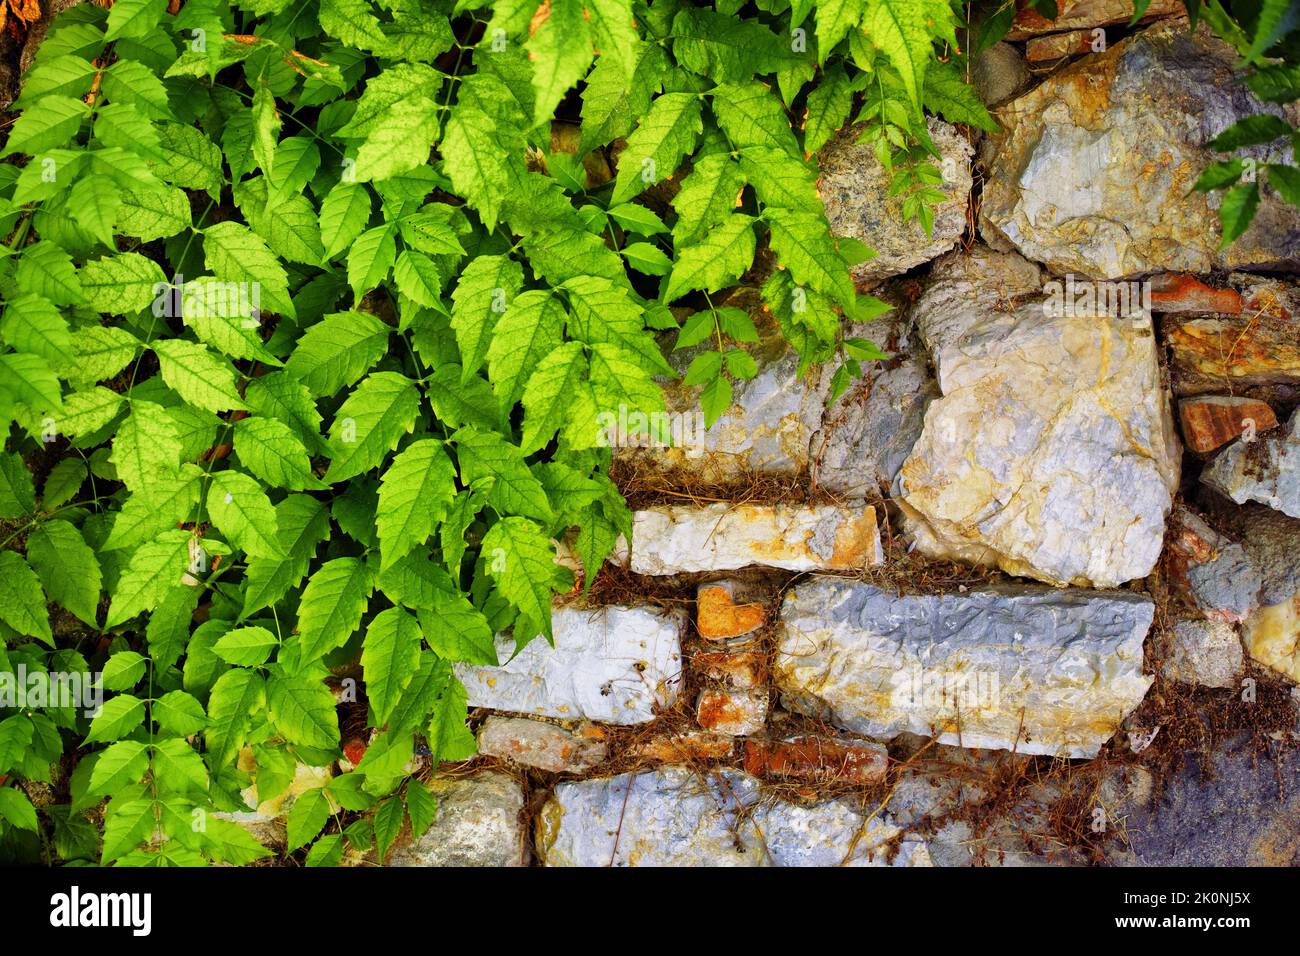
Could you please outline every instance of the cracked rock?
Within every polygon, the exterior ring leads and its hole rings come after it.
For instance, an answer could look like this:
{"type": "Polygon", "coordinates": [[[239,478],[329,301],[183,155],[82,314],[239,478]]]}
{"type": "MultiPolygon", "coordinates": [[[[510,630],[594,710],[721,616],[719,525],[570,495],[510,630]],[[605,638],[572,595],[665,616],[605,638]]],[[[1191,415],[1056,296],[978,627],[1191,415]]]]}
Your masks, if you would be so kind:
{"type": "Polygon", "coordinates": [[[851,866],[929,865],[925,843],[907,836],[887,819],[867,820],[867,814],[842,800],[830,800],[810,805],[797,805],[781,800],[760,799],[758,780],[734,769],[700,773],[678,767],[665,767],[653,771],[559,784],[539,815],[536,838],[539,856],[549,866],[835,866],[847,860],[851,866]]]}
{"type": "MultiPolygon", "coordinates": [[[[981,232],[992,245],[1008,243],[1058,274],[1076,273],[1095,278],[1113,278],[1166,269],[1202,273],[1233,268],[1287,268],[1300,263],[1300,213],[1266,188],[1256,218],[1244,236],[1220,251],[1219,194],[1190,191],[1201,172],[1219,157],[1207,144],[1239,119],[1261,114],[1296,116],[1295,107],[1282,108],[1258,101],[1241,80],[1233,47],[1213,36],[1204,24],[1192,33],[1185,19],[1163,21],[1098,53],[1082,58],[996,111],[1005,133],[985,138],[988,175],[981,203],[981,232]]],[[[1291,160],[1291,148],[1283,142],[1239,151],[1262,162],[1291,160]]]]}
{"type": "Polygon", "coordinates": [[[753,565],[797,571],[818,570],[854,570],[883,562],[875,509],[869,506],[843,507],[838,506],[758,505],[719,503],[706,506],[662,506],[635,512],[629,569],[638,574],[663,575],[704,571],[735,570],[753,565]]]}
{"type": "Polygon", "coordinates": [[[467,690],[469,706],[568,719],[582,718],[617,724],[633,724],[653,720],[657,708],[668,707],[676,698],[681,677],[680,616],[644,607],[609,606],[597,609],[559,608],[552,615],[554,647],[539,637],[515,654],[515,641],[508,635],[497,635],[497,655],[504,665],[491,667],[456,664],[455,671],[467,690]]]}
{"type": "Polygon", "coordinates": [[[1255,501],[1295,518],[1300,518],[1300,410],[1296,410],[1282,433],[1249,441],[1242,439],[1225,448],[1203,471],[1201,480],[1238,504],[1255,501]]]}
{"type": "Polygon", "coordinates": [[[1157,360],[1157,346],[1149,315],[1119,317],[1052,307],[1051,300],[1022,301],[1036,292],[1037,269],[1018,256],[982,251],[965,259],[957,252],[936,266],[936,279],[914,309],[918,326],[933,354],[941,396],[929,405],[922,433],[900,471],[901,504],[920,551],[931,556],[997,565],[1009,573],[1061,585],[1111,587],[1148,574],[1159,557],[1167,514],[1180,478],[1180,450],[1157,360]]]}
{"type": "Polygon", "coordinates": [[[865,583],[820,576],[790,590],[783,605],[774,675],[785,706],[870,738],[890,739],[904,731],[924,735],[938,730],[940,743],[1078,758],[1092,758],[1142,700],[1153,678],[1142,674],[1143,642],[1155,614],[1148,597],[1128,592],[1103,593],[1014,585],[950,594],[900,596],[865,583]]]}

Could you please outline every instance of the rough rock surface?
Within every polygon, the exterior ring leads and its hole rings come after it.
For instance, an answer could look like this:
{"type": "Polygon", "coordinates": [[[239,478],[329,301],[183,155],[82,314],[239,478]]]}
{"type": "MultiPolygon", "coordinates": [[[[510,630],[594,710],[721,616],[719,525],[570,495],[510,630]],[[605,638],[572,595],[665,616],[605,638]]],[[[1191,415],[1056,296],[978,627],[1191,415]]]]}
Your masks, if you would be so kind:
{"type": "Polygon", "coordinates": [[[1019,93],[1029,83],[1030,75],[1023,55],[1010,43],[998,42],[980,52],[972,64],[971,81],[985,104],[990,107],[999,105],[1019,93]]]}
{"type": "Polygon", "coordinates": [[[539,814],[536,841],[540,858],[550,866],[833,866],[846,860],[853,866],[928,865],[928,855],[922,842],[900,838],[901,830],[884,820],[872,820],[854,846],[867,815],[845,802],[832,800],[805,807],[778,800],[759,800],[758,780],[735,770],[699,773],[676,766],[659,770],[560,784],[539,814]]]}
{"type": "Polygon", "coordinates": [[[943,743],[976,748],[1016,749],[1020,753],[1092,757],[1140,702],[1153,679],[1142,674],[1143,644],[1155,612],[1148,597],[1126,592],[1103,593],[1014,585],[956,594],[900,596],[864,583],[822,576],[792,588],[784,601],[774,673],[785,706],[865,736],[887,740],[903,732],[926,734],[939,729],[943,743]]]}
{"type": "Polygon", "coordinates": [[[528,851],[521,816],[524,800],[521,786],[507,775],[492,771],[485,771],[466,778],[435,777],[426,785],[438,801],[435,819],[427,831],[412,844],[408,832],[393,849],[388,861],[389,866],[475,866],[510,867],[527,865],[528,851]]]}
{"type": "Polygon", "coordinates": [[[636,573],[654,575],[739,569],[753,565],[797,571],[818,570],[856,570],[883,561],[875,509],[868,506],[827,506],[759,505],[718,503],[702,507],[666,506],[637,511],[634,515],[630,567],[636,573]]]}
{"type": "MultiPolygon", "coordinates": [[[[991,244],[1009,243],[1058,274],[1077,273],[1096,278],[1114,278],[1162,269],[1201,272],[1238,267],[1279,267],[1300,263],[1300,211],[1267,194],[1250,229],[1226,250],[1219,251],[1218,195],[1190,192],[1190,186],[1217,156],[1206,144],[1243,117],[1282,110],[1256,100],[1236,73],[1236,52],[1201,25],[1194,34],[1181,19],[1162,22],[1097,54],[1081,58],[996,113],[1006,132],[986,138],[988,175],[981,205],[981,232],[991,244]]],[[[1290,160],[1291,148],[1263,146],[1246,151],[1259,160],[1290,160]]]]}
{"type": "Polygon", "coordinates": [[[1260,607],[1244,625],[1244,643],[1251,657],[1260,663],[1286,676],[1296,683],[1300,683],[1300,592],[1290,598],[1276,604],[1260,607]]]}
{"type": "Polygon", "coordinates": [[[1160,553],[1165,521],[1179,477],[1179,447],[1157,361],[1157,346],[1149,318],[1109,316],[1049,309],[1046,301],[1015,302],[1036,291],[1037,269],[1014,254],[998,254],[982,248],[967,258],[956,252],[935,266],[935,279],[913,311],[935,361],[941,396],[928,406],[923,433],[900,471],[901,501],[920,550],[932,556],[998,564],[1008,572],[1057,584],[1108,587],[1148,575],[1160,553]]]}
{"type": "MultiPolygon", "coordinates": [[[[676,447],[653,446],[639,439],[645,447],[628,447],[625,441],[615,441],[615,458],[659,474],[687,469],[695,480],[726,482],[749,472],[792,473],[807,467],[810,438],[819,429],[830,387],[831,369],[807,379],[799,376],[799,355],[790,347],[772,316],[763,312],[764,304],[757,289],[743,288],[715,304],[747,310],[761,339],[747,349],[759,368],[754,378],[734,382],[732,405],[706,430],[699,400],[700,387],[664,381],[668,429],[676,441],[676,447]]],[[[689,349],[669,355],[678,372],[683,375],[698,350],[689,349]]]]}
{"type": "Polygon", "coordinates": [[[970,163],[974,150],[955,128],[933,117],[928,119],[928,130],[941,158],[935,162],[945,177],[941,187],[949,198],[935,209],[933,228],[928,238],[921,224],[902,215],[902,196],[889,196],[891,174],[879,163],[871,146],[855,142],[861,130],[850,127],[819,152],[819,187],[833,235],[861,240],[877,255],[851,269],[854,280],[866,288],[931,260],[955,246],[965,229],[968,197],[972,186],[970,163]]]}
{"type": "Polygon", "coordinates": [[[1244,658],[1241,642],[1233,626],[1223,621],[1201,620],[1178,621],[1174,626],[1172,653],[1162,666],[1162,673],[1171,680],[1217,688],[1235,687],[1243,665],[1244,658]]]}
{"type": "Polygon", "coordinates": [[[1267,605],[1278,604],[1300,591],[1300,561],[1296,560],[1300,552],[1300,519],[1291,518],[1265,506],[1252,504],[1241,508],[1241,541],[1252,565],[1258,570],[1262,583],[1259,595],[1261,603],[1267,605]]]}
{"type": "Polygon", "coordinates": [[[1300,410],[1296,410],[1283,432],[1249,441],[1244,438],[1225,448],[1203,471],[1201,480],[1240,504],[1249,501],[1259,502],[1293,517],[1300,518],[1300,410]]]}
{"type": "Polygon", "coordinates": [[[1196,394],[1212,391],[1238,391],[1247,387],[1300,386],[1300,342],[1295,321],[1247,317],[1243,318],[1203,318],[1164,323],[1163,332],[1171,353],[1175,387],[1180,394],[1196,394]]]}
{"type": "Polygon", "coordinates": [[[1125,833],[1132,852],[1113,854],[1116,863],[1145,866],[1300,866],[1300,753],[1280,747],[1277,753],[1259,753],[1243,738],[1221,741],[1212,759],[1204,767],[1196,754],[1188,754],[1179,772],[1165,777],[1157,803],[1134,799],[1125,811],[1125,833]]]}
{"type": "Polygon", "coordinates": [[[742,637],[754,633],[767,622],[767,611],[757,591],[745,581],[714,581],[702,584],[697,588],[696,603],[696,627],[700,636],[712,641],[724,641],[742,637]]]}
{"type": "Polygon", "coordinates": [[[1256,609],[1263,581],[1261,574],[1244,546],[1213,529],[1199,515],[1181,506],[1175,513],[1174,527],[1166,549],[1168,567],[1174,587],[1209,618],[1229,623],[1241,622],[1256,609]]]}
{"type": "MultiPolygon", "coordinates": [[[[1089,27],[1126,23],[1131,20],[1134,10],[1133,0],[1063,0],[1057,6],[1057,17],[1049,19],[1036,10],[1027,7],[1018,11],[1008,32],[1008,39],[1018,40],[1045,33],[1089,27]]],[[[1180,0],[1152,0],[1143,15],[1144,19],[1182,15],[1184,8],[1180,0]]]]}
{"type": "Polygon", "coordinates": [[[728,736],[744,736],[761,732],[765,725],[769,703],[767,690],[735,689],[718,686],[703,689],[697,699],[696,712],[697,721],[702,728],[711,732],[728,736]]]}
{"type": "Polygon", "coordinates": [[[1274,428],[1278,423],[1272,408],[1264,402],[1240,396],[1209,395],[1184,399],[1178,406],[1184,441],[1190,450],[1200,453],[1208,453],[1246,434],[1254,435],[1274,428]]]}
{"type": "Polygon", "coordinates": [[[477,737],[479,753],[504,759],[514,763],[556,773],[586,771],[605,759],[608,748],[602,734],[587,734],[533,719],[494,716],[487,718],[479,729],[477,737]]]}
{"type": "Polygon", "coordinates": [[[515,646],[513,638],[500,634],[497,639],[498,659],[506,663],[499,667],[456,665],[456,672],[468,692],[468,705],[567,719],[583,718],[618,724],[633,724],[653,719],[656,707],[667,707],[676,697],[681,676],[680,619],[674,615],[643,607],[610,606],[594,610],[563,608],[555,610],[552,617],[554,648],[541,637],[532,641],[511,659],[515,646]]]}
{"type": "Polygon", "coordinates": [[[870,497],[879,494],[881,486],[892,487],[904,462],[921,433],[926,410],[939,391],[923,355],[913,354],[902,359],[899,365],[873,370],[864,396],[851,389],[827,418],[826,425],[813,440],[813,456],[817,466],[815,474],[818,487],[834,495],[846,497],[870,497]]]}

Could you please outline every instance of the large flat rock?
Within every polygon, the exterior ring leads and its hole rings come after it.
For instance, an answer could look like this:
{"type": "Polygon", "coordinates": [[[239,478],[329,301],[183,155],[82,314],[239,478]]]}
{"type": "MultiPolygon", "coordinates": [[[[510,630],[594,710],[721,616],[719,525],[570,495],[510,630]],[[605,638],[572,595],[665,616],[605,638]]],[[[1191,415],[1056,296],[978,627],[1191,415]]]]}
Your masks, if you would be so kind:
{"type": "Polygon", "coordinates": [[[929,865],[925,844],[907,837],[888,820],[874,819],[845,801],[831,800],[802,806],[777,799],[760,799],[760,785],[756,778],[735,770],[697,772],[683,767],[665,767],[657,770],[560,784],[540,812],[535,840],[540,859],[549,866],[836,866],[929,865]]]}
{"type": "MultiPolygon", "coordinates": [[[[1114,278],[1160,270],[1182,270],[1201,273],[1238,267],[1292,267],[1300,262],[1300,212],[1266,190],[1254,223],[1240,239],[1220,251],[1219,194],[1193,192],[1189,189],[1209,163],[1221,158],[1207,143],[1238,120],[1258,114],[1282,114],[1280,107],[1258,101],[1243,83],[1233,47],[1213,36],[1204,24],[1192,33],[1185,19],[1163,21],[1098,53],[1082,58],[996,111],[1004,132],[986,140],[988,173],[981,204],[981,232],[991,244],[1008,243],[1058,274],[1075,273],[1096,278],[1114,278]]],[[[1291,161],[1291,147],[1282,142],[1241,151],[1261,161],[1291,161]]]]}
{"type": "Polygon", "coordinates": [[[507,662],[498,667],[456,665],[456,672],[467,690],[469,706],[568,719],[582,718],[617,724],[636,724],[654,719],[656,708],[668,707],[676,697],[681,677],[680,616],[650,608],[610,606],[593,610],[573,608],[555,609],[552,619],[554,647],[541,638],[533,640],[515,655],[515,640],[506,634],[497,636],[497,659],[507,662]]]}
{"type": "Polygon", "coordinates": [[[636,573],[653,575],[732,570],[755,565],[796,571],[821,570],[857,570],[883,561],[875,508],[866,505],[848,506],[759,505],[718,503],[705,506],[665,506],[635,511],[629,568],[636,573]]]}
{"type": "Polygon", "coordinates": [[[785,706],[865,736],[887,740],[905,731],[925,735],[938,731],[944,744],[1071,757],[1093,757],[1141,701],[1153,678],[1142,674],[1143,642],[1155,614],[1148,597],[1128,592],[1105,593],[1013,585],[954,594],[900,596],[862,582],[819,576],[790,590],[783,605],[774,675],[785,706]]]}
{"type": "Polygon", "coordinates": [[[1111,587],[1148,574],[1158,559],[1179,471],[1180,448],[1158,364],[1157,345],[1149,316],[1096,314],[1101,310],[1057,307],[1035,287],[1037,269],[1015,254],[1000,254],[978,247],[970,257],[955,252],[935,266],[935,278],[913,312],[933,356],[941,396],[927,407],[923,431],[900,471],[901,502],[920,549],[931,556],[998,565],[1010,573],[1061,585],[1111,587]]]}

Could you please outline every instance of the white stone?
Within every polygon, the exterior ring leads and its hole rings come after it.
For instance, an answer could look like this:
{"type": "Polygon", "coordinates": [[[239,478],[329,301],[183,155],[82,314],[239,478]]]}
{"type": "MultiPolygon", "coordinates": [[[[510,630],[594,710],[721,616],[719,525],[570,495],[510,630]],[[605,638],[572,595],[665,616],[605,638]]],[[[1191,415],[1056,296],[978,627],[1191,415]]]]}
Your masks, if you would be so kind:
{"type": "Polygon", "coordinates": [[[697,772],[677,766],[652,771],[560,784],[540,812],[536,837],[539,857],[548,866],[837,866],[847,859],[850,866],[929,865],[925,844],[915,838],[898,839],[902,832],[887,819],[867,820],[867,814],[843,801],[831,800],[804,807],[776,799],[761,799],[758,779],[734,770],[697,772]],[[892,843],[900,843],[891,858],[892,843]]]}
{"type": "Polygon", "coordinates": [[[654,575],[741,569],[752,565],[795,570],[855,570],[884,561],[874,509],[868,506],[830,506],[754,505],[719,503],[706,506],[664,506],[635,512],[629,568],[636,573],[654,575]]]}
{"type": "Polygon", "coordinates": [[[604,759],[608,748],[603,738],[587,736],[550,723],[527,718],[516,718],[493,715],[486,719],[477,734],[479,754],[493,756],[518,764],[552,772],[581,772],[589,769],[604,759]]]}
{"type": "Polygon", "coordinates": [[[1262,503],[1291,517],[1300,518],[1300,409],[1298,409],[1280,434],[1234,441],[1204,468],[1201,480],[1240,504],[1250,501],[1262,503]]]}
{"type": "Polygon", "coordinates": [[[1162,666],[1162,673],[1170,679],[1186,683],[1219,688],[1234,687],[1243,665],[1244,657],[1241,642],[1233,625],[1221,620],[1191,620],[1177,622],[1174,627],[1172,653],[1162,666]]]}
{"type": "Polygon", "coordinates": [[[1165,523],[1180,476],[1180,449],[1158,364],[1157,345],[1149,316],[1121,317],[1049,309],[1043,301],[1016,302],[1031,290],[1038,270],[1014,254],[1000,255],[984,250],[965,260],[956,252],[935,267],[935,281],[914,309],[918,326],[933,354],[941,396],[929,405],[922,434],[900,471],[901,504],[918,547],[929,556],[998,565],[1008,572],[1060,585],[1110,587],[1148,575],[1160,554],[1165,523]]]}
{"type": "Polygon", "coordinates": [[[1148,597],[1128,592],[1102,593],[1013,584],[955,594],[901,595],[850,579],[818,576],[791,589],[783,603],[774,678],[786,707],[867,737],[889,739],[905,731],[926,736],[937,731],[942,744],[1091,759],[1141,701],[1153,678],[1142,674],[1143,642],[1155,614],[1148,597]]]}
{"type": "Polygon", "coordinates": [[[515,780],[500,772],[484,771],[469,777],[457,778],[436,776],[425,784],[438,801],[436,817],[428,830],[412,844],[407,832],[387,859],[388,866],[510,867],[525,866],[528,861],[528,852],[521,817],[524,805],[523,790],[515,780]]]}
{"type": "Polygon", "coordinates": [[[455,664],[455,671],[466,688],[469,706],[568,719],[580,718],[618,724],[633,724],[653,720],[657,708],[668,707],[676,698],[681,677],[680,616],[645,607],[611,606],[597,609],[559,608],[552,613],[554,646],[537,637],[515,655],[515,641],[508,635],[497,636],[497,656],[504,664],[494,667],[455,664]]]}

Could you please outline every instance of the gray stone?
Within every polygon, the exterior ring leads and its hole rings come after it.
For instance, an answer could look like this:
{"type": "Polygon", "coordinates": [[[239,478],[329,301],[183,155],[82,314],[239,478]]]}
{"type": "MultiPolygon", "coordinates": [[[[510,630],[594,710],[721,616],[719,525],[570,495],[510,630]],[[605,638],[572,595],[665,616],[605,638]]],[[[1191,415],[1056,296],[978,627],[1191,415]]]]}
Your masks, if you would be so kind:
{"type": "Polygon", "coordinates": [[[1171,537],[1168,549],[1176,583],[1178,563],[1186,562],[1187,598],[1208,617],[1236,624],[1246,619],[1258,606],[1262,577],[1246,548],[1212,528],[1199,515],[1181,506],[1177,511],[1177,532],[1171,537]]]}
{"type": "Polygon", "coordinates": [[[1201,480],[1227,496],[1238,505],[1251,500],[1264,504],[1294,518],[1300,518],[1300,411],[1299,408],[1280,432],[1248,441],[1243,437],[1225,448],[1202,472],[1201,480]]]}
{"type": "MultiPolygon", "coordinates": [[[[1005,132],[985,137],[987,177],[981,202],[981,232],[991,244],[1009,243],[1058,274],[1076,273],[1096,278],[1114,278],[1165,269],[1202,273],[1229,268],[1285,268],[1300,265],[1300,213],[1267,189],[1252,227],[1225,250],[1219,250],[1218,208],[1223,194],[1191,192],[1190,186],[1210,163],[1221,158],[1207,143],[1238,120],[1260,114],[1300,116],[1294,107],[1283,108],[1259,102],[1243,83],[1232,46],[1212,36],[1204,23],[1193,33],[1183,19],[1161,22],[1098,53],[1076,61],[996,112],[1005,132]]],[[[1290,145],[1253,147],[1239,152],[1261,161],[1291,161],[1290,145]]]]}
{"type": "Polygon", "coordinates": [[[855,142],[862,129],[850,127],[818,153],[819,186],[833,235],[861,240],[877,254],[872,258],[853,267],[852,276],[859,285],[871,286],[933,259],[955,246],[965,231],[968,199],[972,185],[970,163],[974,151],[957,129],[931,116],[927,121],[929,133],[941,157],[935,162],[945,177],[941,188],[949,197],[936,208],[932,232],[928,238],[920,222],[906,218],[902,212],[902,196],[890,196],[891,174],[878,162],[872,146],[855,142]]]}
{"type": "Polygon", "coordinates": [[[938,396],[938,390],[925,358],[920,355],[908,355],[895,366],[871,370],[864,395],[852,388],[827,415],[826,424],[813,441],[816,483],[820,489],[835,495],[851,498],[876,496],[882,487],[892,487],[903,464],[921,433],[926,410],[932,400],[938,396]]]}
{"type": "Polygon", "coordinates": [[[1123,865],[1156,866],[1295,866],[1300,864],[1300,752],[1280,744],[1255,747],[1245,735],[1221,741],[1210,759],[1188,752],[1176,772],[1163,776],[1159,799],[1154,804],[1140,795],[1126,804],[1123,833],[1112,853],[1113,862],[1123,865]]]}
{"type": "Polygon", "coordinates": [[[1180,682],[1218,688],[1235,687],[1245,659],[1241,643],[1233,626],[1223,621],[1201,620],[1178,621],[1174,626],[1172,653],[1162,666],[1162,673],[1168,678],[1180,682]]]}
{"type": "Polygon", "coordinates": [[[1300,536],[1300,520],[1261,505],[1250,504],[1241,508],[1238,516],[1241,523],[1243,546],[1254,568],[1258,570],[1262,584],[1259,594],[1260,603],[1267,605],[1280,604],[1300,591],[1300,536]]]}
{"type": "Polygon", "coordinates": [[[418,840],[411,842],[408,831],[391,852],[387,862],[389,866],[514,867],[527,865],[528,851],[521,816],[525,797],[520,785],[507,775],[493,771],[483,771],[472,776],[460,778],[436,776],[425,785],[438,801],[436,817],[430,827],[418,840]]]}
{"type": "Polygon", "coordinates": [[[821,576],[792,588],[783,603],[774,675],[785,706],[871,738],[889,739],[901,733],[939,734],[939,742],[972,748],[1013,749],[1020,753],[1092,758],[1141,701],[1152,679],[1142,673],[1143,643],[1155,613],[1148,597],[1128,592],[1102,593],[1014,584],[954,594],[900,596],[865,583],[821,576]]]}
{"type": "Polygon", "coordinates": [[[606,758],[608,747],[599,731],[588,734],[538,720],[493,715],[486,719],[477,734],[479,754],[493,756],[521,765],[556,773],[586,771],[606,758]]]}
{"type": "Polygon", "coordinates": [[[610,606],[597,609],[559,608],[552,613],[554,647],[541,637],[532,641],[511,658],[516,646],[511,636],[497,635],[498,667],[455,665],[455,671],[467,690],[469,706],[568,719],[582,718],[618,724],[632,724],[653,720],[657,708],[668,707],[676,698],[681,678],[680,615],[643,607],[610,606]]]}
{"type": "MultiPolygon", "coordinates": [[[[673,447],[636,437],[630,423],[614,442],[616,459],[654,473],[688,472],[694,481],[730,482],[749,473],[792,474],[807,468],[809,441],[820,425],[830,387],[831,369],[801,377],[798,354],[789,346],[777,323],[765,307],[757,288],[741,288],[717,304],[748,311],[761,340],[746,347],[758,368],[752,379],[735,381],[731,406],[706,430],[699,398],[701,387],[663,381],[668,430],[675,437],[673,447]]],[[[684,374],[697,353],[713,344],[671,353],[669,358],[680,374],[684,374]]]]}
{"type": "Polygon", "coordinates": [[[833,866],[848,861],[848,866],[927,865],[928,855],[921,841],[903,838],[902,830],[885,820],[872,820],[854,843],[868,815],[843,801],[831,800],[808,806],[761,798],[759,780],[737,770],[698,772],[674,766],[652,771],[560,784],[539,814],[536,841],[541,861],[552,866],[833,866]]]}
{"type": "Polygon", "coordinates": [[[1159,555],[1172,496],[1180,479],[1180,449],[1158,364],[1157,346],[1149,316],[1113,316],[1054,305],[1052,299],[1023,301],[1035,292],[1038,270],[1019,256],[982,250],[968,258],[956,253],[935,265],[934,280],[912,312],[934,359],[941,396],[927,407],[923,432],[899,473],[900,503],[920,551],[934,557],[997,565],[1007,572],[1060,585],[1110,587],[1149,574],[1159,555]]]}
{"type": "Polygon", "coordinates": [[[635,573],[655,575],[732,570],[756,565],[796,571],[819,570],[857,570],[883,561],[875,509],[869,506],[841,506],[757,505],[718,503],[705,506],[665,506],[640,510],[634,513],[629,565],[635,573]]]}
{"type": "Polygon", "coordinates": [[[1012,98],[1027,86],[1030,80],[1030,73],[1024,57],[1013,45],[999,41],[981,52],[972,63],[971,80],[984,103],[990,107],[995,107],[1012,98]]]}

